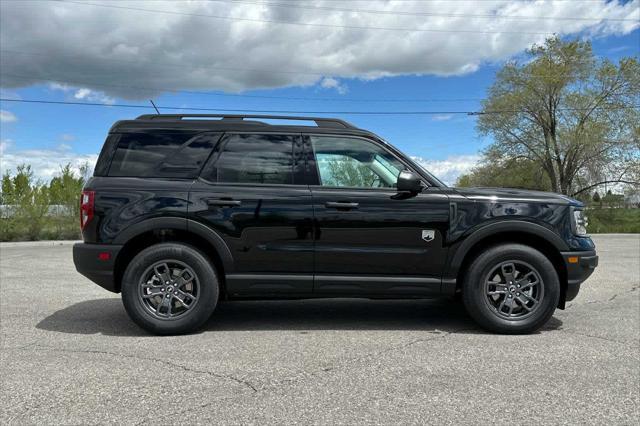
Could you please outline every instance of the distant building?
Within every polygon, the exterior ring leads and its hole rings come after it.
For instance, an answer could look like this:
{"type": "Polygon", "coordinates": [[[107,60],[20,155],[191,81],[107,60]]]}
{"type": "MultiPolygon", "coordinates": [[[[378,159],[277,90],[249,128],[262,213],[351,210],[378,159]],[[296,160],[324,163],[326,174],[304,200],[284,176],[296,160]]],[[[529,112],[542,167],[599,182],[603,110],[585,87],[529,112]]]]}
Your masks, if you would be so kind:
{"type": "Polygon", "coordinates": [[[630,208],[640,208],[640,192],[636,192],[625,196],[624,201],[625,207],[630,208]]]}
{"type": "MultiPolygon", "coordinates": [[[[45,216],[51,217],[72,216],[74,213],[73,209],[68,206],[60,205],[49,205],[45,216]]],[[[15,205],[8,205],[2,204],[0,207],[0,218],[9,218],[13,216],[18,212],[19,206],[15,205]]]]}

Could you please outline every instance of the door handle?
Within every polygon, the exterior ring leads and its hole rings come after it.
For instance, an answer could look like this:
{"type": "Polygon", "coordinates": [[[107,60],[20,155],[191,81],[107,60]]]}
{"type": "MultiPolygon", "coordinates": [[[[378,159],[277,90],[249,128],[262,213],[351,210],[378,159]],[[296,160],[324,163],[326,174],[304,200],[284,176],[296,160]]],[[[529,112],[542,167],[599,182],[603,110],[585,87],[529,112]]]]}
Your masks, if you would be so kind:
{"type": "Polygon", "coordinates": [[[241,201],[237,200],[234,200],[230,198],[223,198],[219,199],[207,199],[206,202],[208,206],[223,207],[230,207],[237,206],[241,205],[241,201]]]}
{"type": "Polygon", "coordinates": [[[359,203],[347,202],[326,202],[325,205],[328,208],[334,208],[340,210],[346,210],[357,209],[359,205],[359,203]]]}

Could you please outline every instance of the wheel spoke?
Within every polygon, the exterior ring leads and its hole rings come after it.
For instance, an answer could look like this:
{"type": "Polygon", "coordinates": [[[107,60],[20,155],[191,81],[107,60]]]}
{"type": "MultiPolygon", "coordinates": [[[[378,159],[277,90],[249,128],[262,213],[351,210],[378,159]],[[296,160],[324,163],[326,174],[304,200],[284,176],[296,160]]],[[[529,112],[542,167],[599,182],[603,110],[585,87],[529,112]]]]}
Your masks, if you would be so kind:
{"type": "Polygon", "coordinates": [[[183,299],[186,298],[188,298],[192,300],[195,300],[196,298],[195,296],[189,293],[185,292],[181,290],[177,290],[178,294],[179,295],[183,297],[183,299]]]}
{"type": "Polygon", "coordinates": [[[152,298],[156,296],[161,295],[163,294],[162,289],[161,287],[142,287],[146,290],[145,291],[143,295],[144,298],[152,298]]]}
{"type": "Polygon", "coordinates": [[[158,315],[165,317],[167,317],[171,315],[171,297],[163,297],[162,301],[158,304],[157,309],[156,311],[158,315]],[[165,312],[163,312],[163,308],[167,308],[165,312]]]}
{"type": "Polygon", "coordinates": [[[154,269],[155,274],[161,282],[163,285],[170,281],[170,276],[171,274],[170,269],[167,263],[162,263],[162,264],[155,266],[154,269]],[[160,269],[163,268],[165,272],[161,272],[160,269]]]}
{"type": "Polygon", "coordinates": [[[538,284],[538,279],[536,275],[533,271],[530,271],[522,278],[517,281],[517,284],[521,285],[520,289],[526,289],[534,286],[538,284]],[[531,281],[530,278],[534,278],[531,281]]]}
{"type": "Polygon", "coordinates": [[[188,293],[183,292],[179,290],[178,291],[177,291],[178,295],[175,295],[175,299],[179,301],[185,309],[190,309],[193,305],[193,301],[196,300],[194,296],[188,293]],[[185,303],[188,301],[189,299],[189,303],[185,303]]]}
{"type": "Polygon", "coordinates": [[[531,296],[524,292],[521,292],[520,295],[525,297],[529,300],[528,301],[534,302],[533,303],[534,306],[538,304],[538,300],[537,300],[531,296]]]}
{"type": "Polygon", "coordinates": [[[531,308],[527,306],[527,303],[521,300],[520,296],[519,296],[514,299],[520,304],[520,306],[523,308],[528,312],[530,312],[534,309],[533,308],[532,306],[531,308]]]}
{"type": "Polygon", "coordinates": [[[505,295],[502,301],[498,307],[498,309],[497,307],[498,312],[503,313],[503,309],[507,300],[507,296],[505,295]]]}
{"type": "Polygon", "coordinates": [[[177,288],[180,288],[185,285],[192,282],[193,281],[195,277],[194,276],[190,271],[185,269],[186,270],[181,271],[179,275],[175,278],[177,288]],[[185,273],[189,274],[188,275],[185,279],[185,273]]]}
{"type": "Polygon", "coordinates": [[[508,290],[507,285],[499,281],[494,281],[491,280],[487,281],[487,295],[493,296],[496,295],[506,294],[508,290]]]}
{"type": "Polygon", "coordinates": [[[501,270],[502,276],[505,280],[507,283],[514,281],[515,265],[512,263],[508,263],[506,264],[501,265],[501,270]]]}

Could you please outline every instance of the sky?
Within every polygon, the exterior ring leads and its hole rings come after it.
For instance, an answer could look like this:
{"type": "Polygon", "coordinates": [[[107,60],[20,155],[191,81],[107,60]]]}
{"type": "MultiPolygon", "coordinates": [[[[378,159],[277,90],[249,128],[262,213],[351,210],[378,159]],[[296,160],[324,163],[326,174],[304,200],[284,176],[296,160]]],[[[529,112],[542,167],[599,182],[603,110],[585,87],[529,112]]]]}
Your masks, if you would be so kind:
{"type": "Polygon", "coordinates": [[[0,0],[0,99],[0,171],[13,170],[21,163],[31,164],[38,178],[46,181],[58,173],[62,164],[94,163],[112,122],[153,112],[149,98],[165,113],[196,112],[288,111],[308,115],[339,117],[378,134],[409,155],[418,158],[429,170],[449,184],[478,163],[482,151],[492,140],[476,133],[476,118],[465,113],[479,110],[498,69],[508,60],[525,60],[524,50],[554,33],[566,39],[578,38],[591,40],[596,56],[616,61],[625,56],[640,56],[640,0],[626,1],[584,0],[432,0],[338,0],[308,1],[272,0],[144,1],[0,0]],[[96,106],[14,102],[10,100],[97,103],[110,106],[96,106]],[[220,111],[189,111],[170,108],[212,108],[220,111]],[[126,108],[119,105],[144,106],[126,108]]]}

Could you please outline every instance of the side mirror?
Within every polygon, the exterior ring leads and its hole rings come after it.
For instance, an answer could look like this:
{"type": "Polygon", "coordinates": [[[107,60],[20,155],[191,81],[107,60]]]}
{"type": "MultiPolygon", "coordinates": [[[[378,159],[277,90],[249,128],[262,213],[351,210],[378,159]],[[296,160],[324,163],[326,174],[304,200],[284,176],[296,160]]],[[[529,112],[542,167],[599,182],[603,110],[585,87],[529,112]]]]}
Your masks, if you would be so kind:
{"type": "Polygon", "coordinates": [[[399,175],[397,181],[397,190],[400,192],[409,192],[414,194],[422,191],[422,183],[421,178],[412,172],[408,170],[403,170],[399,175]]]}

